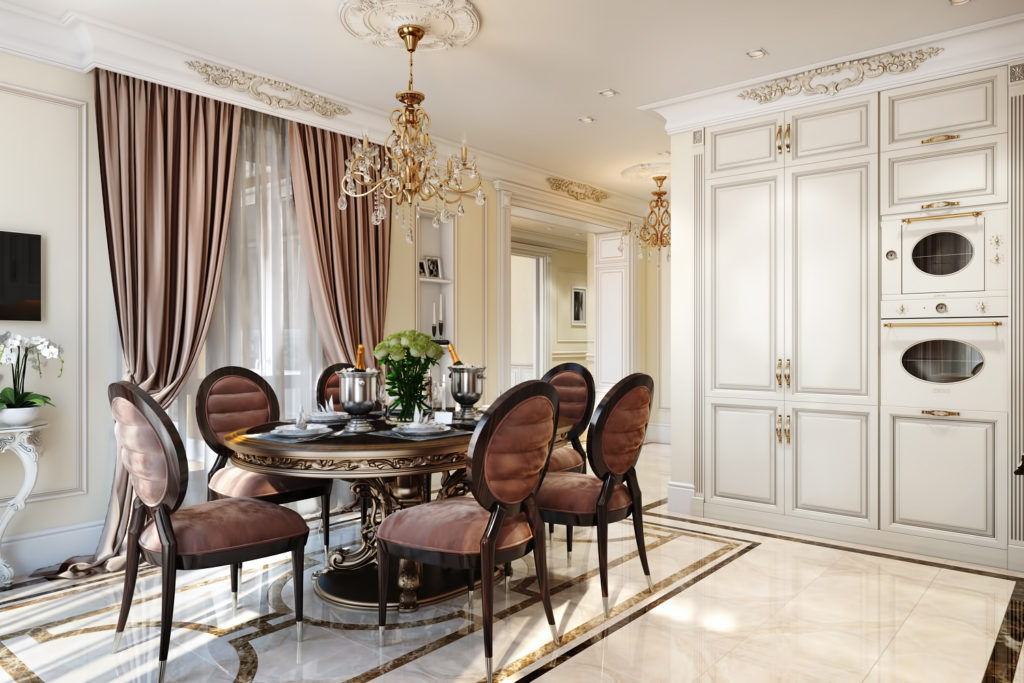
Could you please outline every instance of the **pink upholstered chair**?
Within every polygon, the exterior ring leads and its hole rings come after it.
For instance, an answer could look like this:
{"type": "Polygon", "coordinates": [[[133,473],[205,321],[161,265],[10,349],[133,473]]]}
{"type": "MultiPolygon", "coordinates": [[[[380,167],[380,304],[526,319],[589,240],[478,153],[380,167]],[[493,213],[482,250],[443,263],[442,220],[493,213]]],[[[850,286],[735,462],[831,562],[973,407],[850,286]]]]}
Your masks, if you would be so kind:
{"type": "Polygon", "coordinates": [[[238,579],[233,569],[243,562],[286,552],[292,554],[296,625],[300,639],[303,610],[303,551],[309,530],[303,518],[292,510],[271,503],[245,498],[215,500],[184,508],[179,508],[185,496],[188,478],[188,468],[181,439],[164,411],[147,393],[126,381],[110,384],[108,391],[119,457],[130,478],[136,497],[127,536],[127,559],[122,600],[115,635],[114,649],[116,653],[125,628],[134,593],[140,556],[161,568],[162,586],[159,656],[159,677],[162,682],[168,656],[177,571],[231,565],[233,579],[238,579]]]}
{"type": "Polygon", "coordinates": [[[642,501],[635,468],[645,436],[653,394],[653,378],[636,372],[619,381],[604,397],[595,412],[588,433],[588,457],[593,475],[570,472],[552,472],[547,475],[536,495],[536,502],[543,520],[549,523],[597,527],[600,580],[605,612],[609,614],[607,550],[609,524],[632,516],[639,557],[650,589],[652,585],[642,528],[642,501]]]}
{"type": "Polygon", "coordinates": [[[545,556],[544,527],[534,503],[534,494],[544,476],[557,425],[558,397],[554,388],[545,382],[529,381],[513,387],[494,402],[477,425],[468,450],[472,497],[448,498],[397,511],[384,519],[378,529],[379,625],[383,639],[386,616],[389,569],[389,558],[396,557],[447,567],[479,571],[481,579],[484,643],[487,679],[492,680],[493,577],[495,567],[533,552],[539,589],[548,622],[557,645],[558,640],[549,594],[545,556]]]}
{"type": "MultiPolygon", "coordinates": [[[[226,366],[213,371],[201,382],[196,399],[196,418],[200,433],[206,443],[216,454],[216,460],[208,475],[208,499],[247,497],[279,504],[320,497],[325,558],[329,553],[330,499],[333,481],[291,476],[258,473],[227,465],[232,452],[224,440],[225,435],[235,430],[279,420],[279,404],[273,388],[258,374],[246,368],[234,366],[226,366]]],[[[232,574],[232,591],[237,593],[237,579],[240,568],[232,574]]]]}
{"type": "Polygon", "coordinates": [[[574,471],[579,472],[586,472],[585,462],[586,452],[580,441],[582,433],[586,430],[594,408],[596,392],[593,377],[587,368],[577,363],[563,363],[552,368],[540,379],[553,385],[558,392],[560,419],[572,418],[574,422],[568,436],[569,444],[553,449],[548,468],[548,472],[574,471]]]}
{"type": "Polygon", "coordinates": [[[318,405],[332,405],[336,411],[342,411],[339,397],[340,379],[337,374],[337,372],[344,369],[353,367],[352,364],[343,362],[332,364],[325,368],[318,379],[316,389],[316,400],[318,405]]]}

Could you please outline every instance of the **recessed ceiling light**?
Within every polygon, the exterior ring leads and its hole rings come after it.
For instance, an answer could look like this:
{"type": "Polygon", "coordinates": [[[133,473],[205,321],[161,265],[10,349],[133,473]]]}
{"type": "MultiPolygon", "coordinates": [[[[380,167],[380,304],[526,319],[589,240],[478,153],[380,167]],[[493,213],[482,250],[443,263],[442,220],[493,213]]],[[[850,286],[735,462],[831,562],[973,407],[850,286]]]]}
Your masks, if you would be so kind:
{"type": "Polygon", "coordinates": [[[954,6],[960,6],[968,4],[972,0],[949,0],[951,5],[954,6]]]}
{"type": "Polygon", "coordinates": [[[602,90],[598,91],[597,95],[598,94],[604,97],[611,98],[621,93],[611,88],[607,88],[602,90]]]}
{"type": "Polygon", "coordinates": [[[594,118],[590,116],[582,116],[577,118],[578,122],[585,124],[591,124],[595,122],[594,118]]]}
{"type": "Polygon", "coordinates": [[[666,150],[664,151],[658,152],[658,156],[665,157],[669,157],[671,156],[671,152],[670,150],[666,150]]]}
{"type": "Polygon", "coordinates": [[[768,51],[763,48],[756,48],[758,49],[753,49],[746,52],[747,56],[753,59],[760,59],[768,55],[768,51]]]}

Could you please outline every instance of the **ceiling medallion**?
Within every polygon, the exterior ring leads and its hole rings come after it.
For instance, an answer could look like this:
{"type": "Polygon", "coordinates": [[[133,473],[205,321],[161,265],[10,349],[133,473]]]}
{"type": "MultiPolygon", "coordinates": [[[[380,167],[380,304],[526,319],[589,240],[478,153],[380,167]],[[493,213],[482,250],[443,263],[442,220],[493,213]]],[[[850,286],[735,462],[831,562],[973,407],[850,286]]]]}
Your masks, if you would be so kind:
{"type": "Polygon", "coordinates": [[[465,46],[475,38],[480,28],[480,15],[469,0],[344,0],[339,7],[339,19],[347,31],[352,35],[380,47],[406,47],[403,39],[398,36],[398,29],[405,24],[423,27],[425,35],[418,47],[424,51],[465,46]]]}
{"type": "Polygon", "coordinates": [[[607,192],[586,184],[557,177],[549,177],[546,179],[552,191],[563,192],[572,198],[580,201],[589,200],[599,203],[610,196],[607,192]]]}
{"type": "Polygon", "coordinates": [[[247,93],[252,98],[276,109],[312,111],[326,118],[348,115],[351,113],[349,108],[325,97],[285,82],[256,75],[237,69],[196,60],[186,61],[186,65],[201,76],[206,83],[223,88],[229,88],[247,93]]]}
{"type": "Polygon", "coordinates": [[[629,222],[626,229],[621,232],[620,249],[627,240],[633,239],[641,249],[640,256],[645,254],[649,257],[663,248],[670,249],[670,220],[669,202],[666,198],[667,191],[661,188],[667,178],[666,174],[652,177],[656,185],[656,190],[652,192],[652,198],[649,203],[649,212],[641,225],[634,226],[629,222]]]}
{"type": "Polygon", "coordinates": [[[886,74],[913,72],[924,61],[939,54],[944,49],[937,46],[900,52],[891,52],[825,66],[784,77],[742,92],[737,96],[764,104],[777,100],[784,96],[791,96],[800,94],[811,95],[835,95],[844,90],[860,84],[866,78],[873,78],[886,74]],[[845,71],[848,75],[837,80],[814,82],[817,78],[842,75],[845,71]]]}

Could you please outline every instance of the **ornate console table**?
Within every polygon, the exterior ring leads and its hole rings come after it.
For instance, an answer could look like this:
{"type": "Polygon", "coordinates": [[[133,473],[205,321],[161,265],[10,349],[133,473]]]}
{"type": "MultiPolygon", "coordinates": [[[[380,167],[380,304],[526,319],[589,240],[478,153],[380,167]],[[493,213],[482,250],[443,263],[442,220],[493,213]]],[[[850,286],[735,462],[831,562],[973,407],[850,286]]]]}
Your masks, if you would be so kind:
{"type": "MultiPolygon", "coordinates": [[[[45,422],[26,426],[0,428],[0,453],[11,451],[19,458],[24,470],[23,482],[18,492],[7,504],[0,516],[0,544],[6,530],[16,513],[22,509],[37,479],[39,453],[38,446],[38,438],[45,422]]],[[[8,587],[14,578],[14,570],[10,564],[0,557],[0,587],[8,587]]]]}

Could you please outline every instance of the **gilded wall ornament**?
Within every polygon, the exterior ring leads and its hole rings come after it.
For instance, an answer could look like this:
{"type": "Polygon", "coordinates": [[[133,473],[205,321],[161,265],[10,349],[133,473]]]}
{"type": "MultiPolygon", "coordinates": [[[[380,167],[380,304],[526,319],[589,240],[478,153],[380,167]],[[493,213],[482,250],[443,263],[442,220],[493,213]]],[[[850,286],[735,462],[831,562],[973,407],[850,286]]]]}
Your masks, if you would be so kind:
{"type": "Polygon", "coordinates": [[[772,102],[786,95],[835,95],[844,90],[859,85],[866,78],[873,78],[886,74],[913,72],[924,61],[939,54],[944,48],[929,47],[901,52],[891,52],[825,66],[784,77],[739,93],[739,98],[753,100],[761,104],[772,102]],[[834,80],[824,80],[831,76],[844,76],[834,80]]]}
{"type": "Polygon", "coordinates": [[[254,99],[276,109],[312,111],[326,118],[348,115],[352,112],[349,108],[325,97],[285,82],[256,75],[237,69],[195,60],[185,62],[187,66],[201,76],[206,83],[222,88],[229,88],[246,93],[254,99]]]}
{"type": "Polygon", "coordinates": [[[574,199],[582,201],[589,200],[599,203],[610,196],[607,192],[586,184],[557,177],[548,177],[547,182],[552,190],[558,192],[563,192],[574,199]]]}
{"type": "Polygon", "coordinates": [[[421,51],[440,50],[464,46],[475,38],[480,28],[480,16],[473,4],[468,0],[343,0],[338,10],[340,21],[349,34],[379,47],[406,47],[403,41],[396,32],[400,26],[410,24],[423,27],[425,34],[418,47],[421,51]]]}

